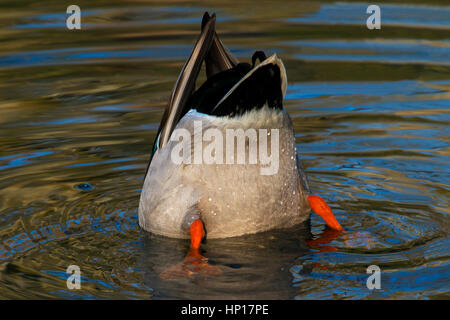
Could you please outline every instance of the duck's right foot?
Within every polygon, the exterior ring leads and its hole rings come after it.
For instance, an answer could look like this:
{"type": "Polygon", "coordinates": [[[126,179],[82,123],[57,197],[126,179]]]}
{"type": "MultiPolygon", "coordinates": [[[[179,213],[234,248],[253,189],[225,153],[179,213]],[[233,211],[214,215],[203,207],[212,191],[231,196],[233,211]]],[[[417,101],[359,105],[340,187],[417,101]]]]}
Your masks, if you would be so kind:
{"type": "Polygon", "coordinates": [[[308,201],[312,210],[317,214],[322,217],[322,218],[326,223],[329,227],[337,231],[342,231],[344,230],[335,217],[331,209],[327,204],[320,196],[316,195],[311,195],[309,196],[308,197],[308,201]]]}

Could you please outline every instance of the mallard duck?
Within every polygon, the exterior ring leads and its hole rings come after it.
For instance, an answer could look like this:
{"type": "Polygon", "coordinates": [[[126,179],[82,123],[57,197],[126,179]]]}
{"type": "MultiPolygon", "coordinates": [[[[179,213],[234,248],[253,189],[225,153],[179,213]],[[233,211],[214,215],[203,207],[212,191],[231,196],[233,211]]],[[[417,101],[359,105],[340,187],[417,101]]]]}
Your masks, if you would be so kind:
{"type": "Polygon", "coordinates": [[[175,238],[191,238],[191,248],[198,249],[203,238],[226,238],[265,231],[275,228],[287,228],[305,221],[310,216],[311,208],[323,218],[329,227],[338,230],[343,230],[327,204],[319,196],[311,194],[306,176],[297,153],[292,122],[283,105],[287,84],[286,70],[280,58],[275,54],[268,57],[261,51],[256,51],[252,57],[252,64],[240,62],[228,51],[219,39],[215,30],[216,16],[205,13],[202,22],[201,34],[179,76],[160,124],[147,170],[139,204],[139,223],[142,228],[152,233],[175,238]],[[239,149],[239,143],[224,151],[219,149],[231,142],[227,134],[231,132],[244,133],[243,148],[239,149]],[[207,80],[195,91],[195,83],[204,61],[206,66],[207,80]],[[260,161],[250,162],[255,153],[252,143],[256,143],[259,151],[266,142],[266,157],[256,151],[260,161]],[[240,157],[241,161],[227,162],[240,157]],[[271,168],[272,172],[263,172],[271,168]]]}

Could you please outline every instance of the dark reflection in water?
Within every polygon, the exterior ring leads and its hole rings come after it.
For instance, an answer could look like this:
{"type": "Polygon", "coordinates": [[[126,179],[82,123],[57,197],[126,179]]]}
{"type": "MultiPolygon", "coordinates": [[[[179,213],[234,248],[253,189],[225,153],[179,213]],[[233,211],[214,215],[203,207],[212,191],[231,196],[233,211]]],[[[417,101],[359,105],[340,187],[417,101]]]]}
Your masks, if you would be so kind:
{"type": "Polygon", "coordinates": [[[309,232],[307,226],[300,226],[290,230],[279,230],[241,237],[226,239],[216,239],[208,240],[202,253],[223,272],[220,276],[212,277],[195,276],[185,279],[162,280],[157,276],[166,268],[183,260],[188,248],[186,241],[162,239],[156,236],[148,235],[144,238],[142,254],[139,263],[140,267],[145,271],[145,278],[149,286],[155,286],[154,298],[173,298],[188,299],[196,296],[209,299],[289,299],[295,294],[295,290],[290,286],[291,278],[290,269],[295,259],[309,252],[306,242],[309,232]],[[285,235],[289,233],[289,238],[285,235]]]}
{"type": "Polygon", "coordinates": [[[163,5],[155,1],[79,1],[82,12],[82,30],[76,32],[65,29],[66,8],[56,1],[9,1],[0,5],[0,298],[88,298],[109,299],[228,298],[299,299],[448,298],[450,289],[449,248],[449,158],[450,86],[448,2],[411,0],[409,5],[395,0],[382,8],[382,30],[372,31],[365,28],[365,4],[350,2],[265,1],[256,7],[252,1],[240,1],[239,7],[225,1],[172,2],[163,5]],[[137,207],[151,145],[173,84],[198,34],[200,18],[204,10],[218,12],[217,28],[224,42],[240,60],[247,60],[256,49],[278,54],[286,65],[289,83],[285,105],[293,120],[297,144],[314,192],[326,198],[345,230],[341,235],[325,229],[319,217],[312,216],[311,225],[229,239],[207,241],[202,253],[223,272],[218,276],[162,280],[157,275],[183,260],[188,248],[188,242],[155,236],[138,229],[137,207]],[[82,290],[68,290],[66,268],[75,263],[82,271],[82,290]],[[367,266],[378,265],[382,271],[381,290],[367,290],[367,266]]]}

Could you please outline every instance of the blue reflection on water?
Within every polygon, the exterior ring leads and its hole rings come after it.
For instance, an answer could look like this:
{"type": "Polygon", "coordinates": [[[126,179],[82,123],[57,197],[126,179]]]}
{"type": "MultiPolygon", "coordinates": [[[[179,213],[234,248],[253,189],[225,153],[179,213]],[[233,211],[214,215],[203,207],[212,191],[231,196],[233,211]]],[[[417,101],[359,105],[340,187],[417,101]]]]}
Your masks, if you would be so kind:
{"type": "Polygon", "coordinates": [[[50,151],[42,151],[40,152],[36,152],[23,154],[19,154],[1,157],[0,156],[0,170],[8,169],[10,168],[23,166],[30,163],[30,160],[36,158],[48,155],[54,153],[50,151]],[[1,165],[1,164],[3,162],[7,163],[3,165],[1,165]]]}

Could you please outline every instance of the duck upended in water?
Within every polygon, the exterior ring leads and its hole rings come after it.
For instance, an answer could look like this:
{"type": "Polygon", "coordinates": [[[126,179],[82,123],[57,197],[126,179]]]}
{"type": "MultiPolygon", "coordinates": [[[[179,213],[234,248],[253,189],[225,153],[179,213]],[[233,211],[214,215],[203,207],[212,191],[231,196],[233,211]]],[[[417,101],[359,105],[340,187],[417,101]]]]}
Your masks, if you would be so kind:
{"type": "Polygon", "coordinates": [[[139,223],[142,228],[153,233],[176,238],[191,238],[191,248],[198,248],[207,231],[208,238],[224,238],[260,232],[275,228],[285,228],[301,223],[309,217],[311,208],[322,217],[331,228],[343,230],[322,198],[310,193],[305,173],[297,156],[294,133],[291,120],[282,104],[287,85],[286,71],[282,62],[275,54],[267,58],[263,52],[257,50],[252,58],[253,65],[241,63],[223,46],[215,31],[215,15],[204,14],[201,34],[176,83],[160,125],[147,171],[139,205],[139,223]],[[207,81],[195,91],[195,82],[204,60],[206,65],[207,81]],[[235,137],[228,132],[244,134],[244,143],[234,147],[235,137]],[[259,157],[259,161],[251,162],[252,156],[259,157]],[[271,165],[273,172],[263,173],[271,165]],[[230,149],[225,148],[229,143],[233,143],[230,149]],[[252,142],[256,142],[257,148],[253,149],[252,142]],[[264,146],[266,150],[265,154],[260,153],[264,146]],[[182,161],[173,158],[181,155],[182,161]],[[255,156],[255,149],[261,151],[255,156]],[[267,163],[269,158],[275,163],[267,163]]]}

